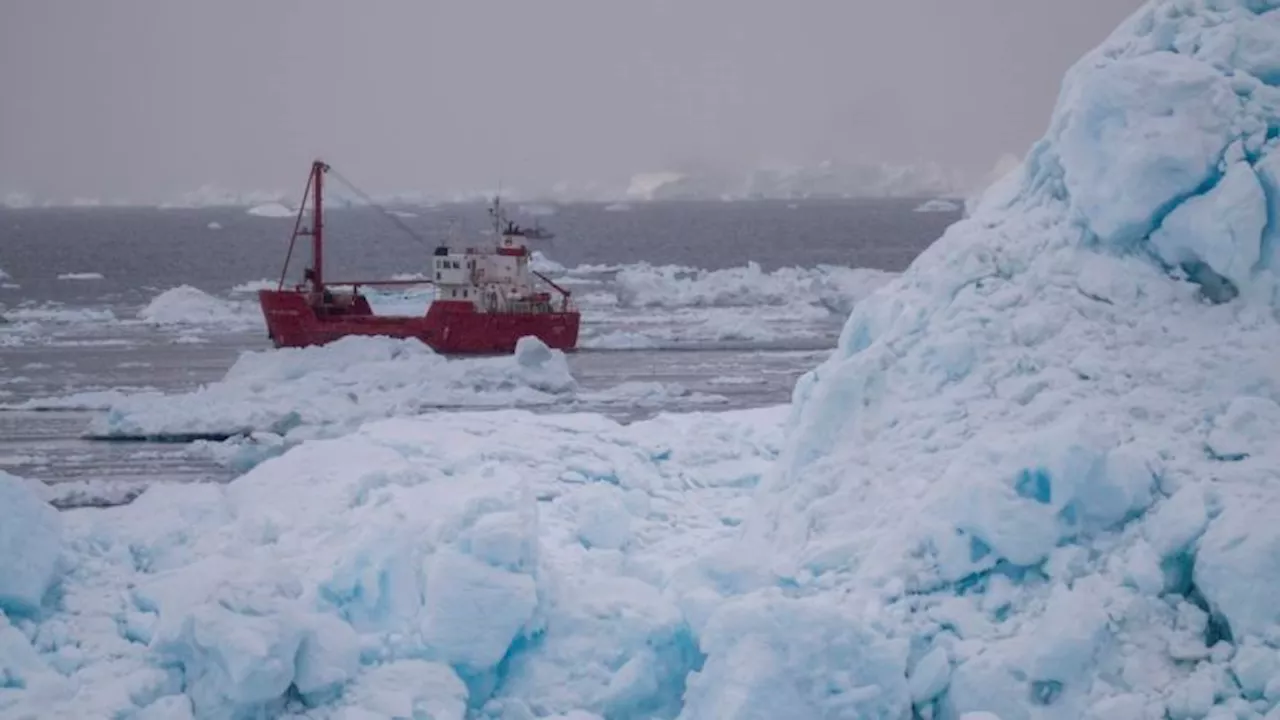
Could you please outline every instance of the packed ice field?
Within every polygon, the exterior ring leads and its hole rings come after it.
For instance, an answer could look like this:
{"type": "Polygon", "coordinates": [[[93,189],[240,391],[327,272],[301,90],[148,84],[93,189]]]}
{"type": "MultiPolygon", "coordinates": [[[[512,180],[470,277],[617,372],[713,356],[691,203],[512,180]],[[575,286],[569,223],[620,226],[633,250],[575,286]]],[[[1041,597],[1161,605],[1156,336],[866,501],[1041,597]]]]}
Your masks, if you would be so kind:
{"type": "Polygon", "coordinates": [[[246,355],[221,383],[181,397],[112,397],[102,432],[250,432],[209,443],[237,456],[248,470],[230,484],[156,485],[123,507],[56,512],[40,485],[9,475],[0,480],[0,716],[18,718],[543,718],[1087,720],[1280,718],[1280,319],[1280,4],[1274,0],[1153,0],[1069,70],[1043,140],[907,270],[851,303],[836,347],[796,383],[791,403],[754,409],[673,411],[625,424],[598,412],[537,413],[524,408],[417,414],[397,385],[429,397],[554,395],[572,383],[558,354],[527,340],[514,356],[441,371],[438,387],[397,362],[440,369],[425,350],[376,340],[296,353],[290,363],[246,355]],[[302,405],[282,387],[331,384],[335,362],[382,368],[302,405]]]}

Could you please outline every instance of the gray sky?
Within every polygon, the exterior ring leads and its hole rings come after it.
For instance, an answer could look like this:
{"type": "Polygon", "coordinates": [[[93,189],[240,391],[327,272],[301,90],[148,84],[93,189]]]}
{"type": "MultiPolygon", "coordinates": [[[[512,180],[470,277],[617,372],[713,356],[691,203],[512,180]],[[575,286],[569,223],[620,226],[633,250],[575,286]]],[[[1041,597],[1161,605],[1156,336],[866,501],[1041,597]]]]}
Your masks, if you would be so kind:
{"type": "Polygon", "coordinates": [[[209,183],[240,190],[300,190],[310,157],[320,154],[370,192],[443,191],[508,185],[522,187],[625,177],[636,171],[706,167],[734,171],[763,164],[838,161],[937,162],[965,172],[982,173],[1005,151],[1022,152],[1044,129],[1064,70],[1141,4],[1138,0],[636,0],[343,1],[0,0],[0,193],[21,190],[38,197],[161,200],[209,183]]]}

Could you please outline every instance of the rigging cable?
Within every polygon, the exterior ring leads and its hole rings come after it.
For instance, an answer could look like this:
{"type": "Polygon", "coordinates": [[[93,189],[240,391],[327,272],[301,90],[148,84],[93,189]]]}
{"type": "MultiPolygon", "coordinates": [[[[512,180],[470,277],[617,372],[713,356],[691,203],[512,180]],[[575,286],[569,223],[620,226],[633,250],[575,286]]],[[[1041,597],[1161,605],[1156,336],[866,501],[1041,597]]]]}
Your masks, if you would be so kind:
{"type": "Polygon", "coordinates": [[[427,241],[412,230],[406,223],[376,202],[342,175],[337,170],[330,167],[328,172],[349,189],[362,198],[365,202],[379,211],[408,235],[424,245],[428,245],[427,241]]]}

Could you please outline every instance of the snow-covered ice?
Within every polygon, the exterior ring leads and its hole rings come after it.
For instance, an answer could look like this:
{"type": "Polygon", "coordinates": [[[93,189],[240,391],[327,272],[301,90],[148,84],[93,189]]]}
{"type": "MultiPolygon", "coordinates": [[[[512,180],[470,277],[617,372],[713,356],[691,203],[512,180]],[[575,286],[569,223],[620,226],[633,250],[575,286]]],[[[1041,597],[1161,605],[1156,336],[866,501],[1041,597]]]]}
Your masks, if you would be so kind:
{"type": "Polygon", "coordinates": [[[260,311],[256,304],[221,299],[191,286],[184,285],[161,292],[138,312],[138,318],[148,324],[160,326],[217,326],[242,329],[265,325],[260,311]]]}
{"type": "Polygon", "coordinates": [[[641,264],[626,266],[617,273],[615,294],[619,306],[626,308],[743,307],[775,306],[792,304],[828,307],[845,314],[860,300],[894,277],[893,273],[874,269],[821,266],[814,268],[785,267],[766,273],[757,263],[749,262],[745,266],[716,270],[706,270],[676,266],[656,266],[641,264]]]}
{"type": "Polygon", "coordinates": [[[1069,72],[1048,132],[1019,169],[992,187],[969,219],[954,225],[903,274],[854,308],[833,356],[797,383],[783,455],[761,486],[742,536],[704,569],[711,609],[699,638],[706,665],[691,680],[683,717],[764,718],[779,696],[798,717],[967,717],[982,713],[1004,719],[1272,717],[1280,695],[1272,664],[1280,649],[1280,529],[1280,412],[1280,334],[1274,297],[1275,195],[1268,170],[1280,155],[1280,94],[1267,71],[1280,57],[1280,15],[1269,2],[1151,2],[1069,72]],[[808,659],[799,673],[789,659],[808,659]]]}
{"type": "Polygon", "coordinates": [[[435,410],[466,408],[551,407],[560,409],[621,407],[635,409],[670,406],[705,407],[724,402],[722,396],[691,392],[676,384],[626,383],[602,390],[581,389],[570,372],[564,354],[531,337],[521,338],[514,355],[488,358],[447,359],[417,340],[376,337],[350,337],[319,347],[244,352],[221,380],[184,393],[104,391],[30,401],[15,409],[70,407],[103,409],[90,423],[88,435],[104,439],[235,440],[208,450],[218,461],[243,468],[306,439],[343,434],[371,420],[414,415],[435,410]]]}
{"type": "MultiPolygon", "coordinates": [[[[18,617],[39,609],[47,592],[53,585],[61,548],[61,517],[42,497],[42,484],[28,481],[0,471],[0,505],[3,509],[3,520],[0,524],[0,618],[6,613],[18,617]]],[[[3,647],[0,647],[0,663],[4,662],[3,647]]],[[[7,629],[6,625],[0,624],[0,633],[7,629]]]]}
{"type": "Polygon", "coordinates": [[[59,325],[114,322],[118,319],[110,309],[102,308],[69,307],[61,303],[52,302],[39,304],[29,303],[3,311],[5,318],[11,322],[59,325]]]}
{"type": "MultiPolygon", "coordinates": [[[[227,486],[152,487],[128,507],[62,512],[57,530],[39,524],[47,555],[17,565],[22,607],[0,623],[0,715],[49,717],[574,718],[986,720],[1273,719],[1280,715],[1280,339],[1276,269],[1280,140],[1280,3],[1275,0],[1162,0],[1150,2],[1069,71],[1045,137],[907,270],[855,303],[831,357],[797,383],[791,407],[664,416],[624,426],[597,415],[498,410],[385,419],[279,451],[227,486]]],[[[328,402],[339,402],[341,373],[313,354],[289,363],[244,359],[237,409],[280,382],[327,372],[328,402]]],[[[215,395],[138,407],[137,419],[170,410],[218,417],[215,395]]],[[[26,517],[49,517],[31,484],[3,485],[26,517]]],[[[689,292],[687,306],[731,306],[744,291],[689,292]]],[[[492,370],[500,388],[519,387],[519,355],[492,370]]],[[[378,354],[423,352],[373,343],[339,351],[378,354]]],[[[643,278],[631,283],[636,308],[671,290],[646,295],[643,278]]],[[[767,274],[738,285],[767,298],[767,274]]],[[[542,367],[555,369],[556,355],[537,351],[542,367]]]]}
{"type": "Polygon", "coordinates": [[[418,341],[376,337],[348,337],[325,346],[244,352],[221,380],[188,393],[169,395],[147,393],[112,397],[106,413],[93,421],[92,434],[108,437],[144,437],[225,436],[263,432],[284,435],[292,431],[349,430],[370,419],[416,414],[433,407],[536,405],[556,402],[576,387],[563,355],[532,338],[523,339],[513,356],[450,361],[418,341]]]}
{"type": "Polygon", "coordinates": [[[257,714],[311,718],[422,717],[669,717],[679,710],[685,679],[700,657],[671,587],[680,568],[696,559],[700,547],[729,535],[741,520],[751,488],[778,451],[782,407],[720,414],[667,415],[625,427],[596,415],[536,415],[523,411],[448,414],[382,421],[340,438],[316,441],[271,460],[226,486],[154,486],[128,507],[62,512],[61,539],[43,537],[66,564],[42,621],[0,628],[0,663],[16,682],[0,693],[0,715],[74,718],[144,712],[156,717],[242,717],[257,714]]]}

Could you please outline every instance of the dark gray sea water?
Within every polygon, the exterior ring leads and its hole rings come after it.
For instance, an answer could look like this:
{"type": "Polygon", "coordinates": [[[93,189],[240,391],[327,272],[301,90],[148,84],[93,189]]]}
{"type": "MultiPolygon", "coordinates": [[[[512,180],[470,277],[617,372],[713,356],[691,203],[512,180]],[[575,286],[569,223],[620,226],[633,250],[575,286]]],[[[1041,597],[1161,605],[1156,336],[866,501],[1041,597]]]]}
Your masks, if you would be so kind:
{"type": "MultiPolygon", "coordinates": [[[[512,208],[514,218],[526,224],[536,221],[558,236],[533,246],[562,269],[558,275],[579,297],[583,311],[583,349],[569,356],[570,367],[583,388],[602,390],[627,382],[663,382],[722,398],[706,410],[785,403],[797,376],[825,358],[863,282],[857,273],[817,269],[824,265],[898,272],[960,216],[958,212],[912,212],[921,200],[887,200],[640,203],[625,207],[591,204],[512,208]]],[[[0,404],[42,408],[0,411],[0,470],[56,484],[62,505],[116,502],[155,481],[226,480],[229,472],[175,443],[118,443],[83,438],[95,410],[59,406],[58,398],[111,389],[182,392],[219,380],[242,352],[270,348],[262,328],[249,324],[159,325],[139,322],[139,311],[166,289],[187,285],[252,312],[248,283],[278,277],[293,219],[257,217],[240,208],[196,209],[87,208],[0,210],[0,300],[0,404]]],[[[422,243],[369,207],[329,211],[327,273],[334,279],[369,279],[424,271],[436,241],[484,241],[485,206],[481,204],[392,208],[422,243]]],[[[676,398],[669,404],[599,408],[626,421],[664,409],[689,409],[676,398]]]]}

